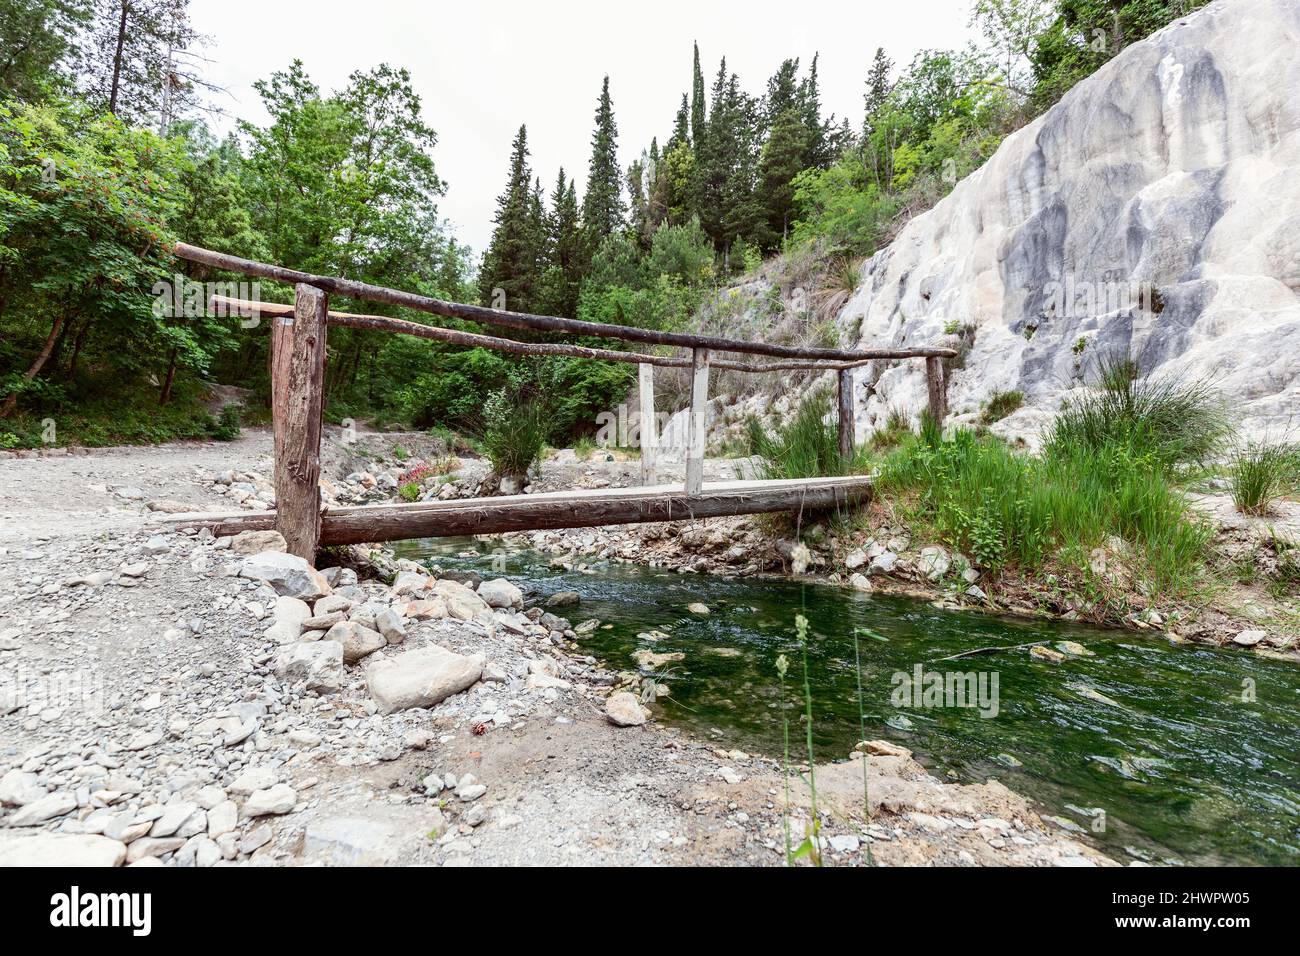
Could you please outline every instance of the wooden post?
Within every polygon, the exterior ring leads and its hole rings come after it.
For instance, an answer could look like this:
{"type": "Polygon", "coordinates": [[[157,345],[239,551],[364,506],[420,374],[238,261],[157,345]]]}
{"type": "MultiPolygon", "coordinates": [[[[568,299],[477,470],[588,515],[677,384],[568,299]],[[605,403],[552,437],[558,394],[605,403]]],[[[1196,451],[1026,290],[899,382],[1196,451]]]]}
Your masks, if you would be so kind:
{"type": "Polygon", "coordinates": [[[929,410],[937,425],[941,425],[946,414],[946,390],[944,378],[944,371],[941,358],[932,356],[926,358],[926,367],[929,410]]]}
{"type": "Polygon", "coordinates": [[[855,446],[855,430],[852,369],[841,369],[838,373],[838,421],[839,451],[841,459],[847,462],[852,458],[855,446]]]}
{"type": "Polygon", "coordinates": [[[295,289],[294,314],[275,318],[272,335],[272,400],[274,447],[274,482],[277,502],[276,529],[284,536],[290,552],[314,564],[320,533],[320,450],[325,368],[328,294],[312,286],[299,283],[295,289]]]}
{"type": "Polygon", "coordinates": [[[701,493],[703,482],[703,471],[707,445],[706,433],[709,367],[709,353],[707,349],[695,348],[692,354],[693,375],[688,430],[685,491],[689,496],[701,493]]]}
{"type": "Polygon", "coordinates": [[[654,365],[643,363],[638,366],[638,384],[640,415],[639,440],[641,452],[641,486],[649,486],[657,483],[657,472],[656,467],[658,444],[655,413],[654,382],[654,365]]]}

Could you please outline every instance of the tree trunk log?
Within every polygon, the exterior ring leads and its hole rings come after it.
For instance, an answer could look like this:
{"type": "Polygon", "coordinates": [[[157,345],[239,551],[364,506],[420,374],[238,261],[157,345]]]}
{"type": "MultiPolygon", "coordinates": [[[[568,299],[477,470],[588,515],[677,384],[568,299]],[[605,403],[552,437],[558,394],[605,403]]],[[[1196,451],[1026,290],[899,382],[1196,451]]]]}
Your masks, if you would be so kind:
{"type": "Polygon", "coordinates": [[[842,460],[846,462],[851,461],[855,447],[855,427],[852,371],[842,368],[838,373],[838,425],[839,453],[842,460]]]}
{"type": "MultiPolygon", "coordinates": [[[[65,321],[64,317],[60,316],[55,318],[54,322],[41,351],[23,377],[24,381],[30,382],[39,374],[49,358],[65,321]]],[[[14,390],[0,407],[0,418],[6,417],[12,413],[16,407],[20,391],[14,390]]]]}
{"type": "Polygon", "coordinates": [[[946,415],[946,388],[942,360],[937,357],[927,357],[926,362],[928,401],[928,409],[936,424],[941,426],[946,415]]]}

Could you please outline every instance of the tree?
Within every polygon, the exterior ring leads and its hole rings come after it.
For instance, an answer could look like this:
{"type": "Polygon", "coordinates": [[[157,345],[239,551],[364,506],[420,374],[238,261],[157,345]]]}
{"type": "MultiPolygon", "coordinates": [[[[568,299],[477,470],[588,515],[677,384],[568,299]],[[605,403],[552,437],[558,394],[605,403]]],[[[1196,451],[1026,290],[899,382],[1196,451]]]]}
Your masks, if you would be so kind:
{"type": "Polygon", "coordinates": [[[0,0],[0,99],[11,97],[29,102],[39,102],[69,83],[66,68],[77,54],[77,37],[90,21],[92,12],[90,0],[0,0]]]}
{"type": "Polygon", "coordinates": [[[566,181],[565,172],[561,167],[551,198],[551,212],[547,219],[548,232],[545,253],[545,269],[542,281],[542,299],[538,310],[547,314],[571,318],[576,317],[578,299],[584,268],[583,243],[575,185],[571,178],[566,181]]]}
{"type": "Polygon", "coordinates": [[[527,131],[522,124],[513,142],[506,188],[498,198],[494,230],[480,270],[479,292],[482,303],[519,311],[531,311],[539,292],[543,236],[539,229],[537,203],[528,162],[527,131]],[[505,303],[499,301],[504,293],[505,303]]]}
{"type": "Polygon", "coordinates": [[[617,155],[617,126],[614,118],[609,89],[609,77],[605,76],[595,115],[595,126],[591,142],[592,149],[586,190],[583,198],[582,213],[583,227],[589,249],[593,250],[607,237],[624,228],[626,207],[622,197],[622,174],[617,155]]]}
{"type": "Polygon", "coordinates": [[[876,128],[876,119],[885,106],[889,95],[893,87],[890,79],[893,63],[885,54],[883,47],[877,47],[866,82],[865,107],[863,134],[864,138],[869,137],[876,128]]]}
{"type": "Polygon", "coordinates": [[[94,0],[94,21],[83,52],[82,82],[86,96],[102,109],[136,123],[153,123],[164,135],[170,123],[196,104],[201,90],[214,88],[203,80],[197,64],[197,49],[207,40],[190,25],[187,0],[94,0]]]}
{"type": "Polygon", "coordinates": [[[793,109],[786,109],[775,120],[763,148],[759,164],[757,196],[764,211],[766,228],[758,243],[765,252],[770,252],[788,237],[789,228],[794,219],[795,208],[793,179],[804,169],[808,150],[808,132],[801,116],[793,109]]]}
{"type": "Polygon", "coordinates": [[[698,43],[694,43],[692,86],[690,106],[690,123],[692,143],[695,149],[699,149],[704,135],[706,118],[704,77],[701,69],[698,43]]]}

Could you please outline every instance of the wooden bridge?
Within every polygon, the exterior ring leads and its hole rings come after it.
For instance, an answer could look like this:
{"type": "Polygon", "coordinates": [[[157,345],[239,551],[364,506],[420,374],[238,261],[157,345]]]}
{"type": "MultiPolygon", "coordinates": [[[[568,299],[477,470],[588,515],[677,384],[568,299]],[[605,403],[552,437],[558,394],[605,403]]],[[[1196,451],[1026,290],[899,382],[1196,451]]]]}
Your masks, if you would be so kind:
{"type": "Polygon", "coordinates": [[[446,301],[335,277],[318,276],[178,243],[176,256],[206,266],[295,285],[293,306],[218,298],[218,304],[273,318],[271,364],[276,511],[175,515],[167,521],[175,527],[207,527],[220,534],[276,529],[285,537],[289,551],[313,562],[319,546],[427,537],[618,524],[824,508],[860,501],[870,493],[870,477],[858,476],[768,481],[703,482],[709,374],[712,367],[749,373],[835,370],[838,375],[837,414],[840,453],[847,459],[855,444],[851,370],[877,360],[925,359],[931,415],[941,421],[946,411],[942,359],[956,355],[951,349],[844,350],[780,345],[520,313],[446,301]],[[527,355],[558,355],[639,365],[641,486],[634,487],[322,509],[319,482],[327,332],[330,325],[405,334],[461,345],[527,355]],[[558,342],[528,342],[437,327],[384,316],[335,312],[328,308],[331,293],[494,326],[588,336],[691,350],[688,356],[594,348],[558,342]],[[654,367],[690,368],[692,377],[684,485],[657,484],[658,439],[654,417],[654,367]],[[716,353],[767,357],[762,363],[715,358],[716,353]]]}

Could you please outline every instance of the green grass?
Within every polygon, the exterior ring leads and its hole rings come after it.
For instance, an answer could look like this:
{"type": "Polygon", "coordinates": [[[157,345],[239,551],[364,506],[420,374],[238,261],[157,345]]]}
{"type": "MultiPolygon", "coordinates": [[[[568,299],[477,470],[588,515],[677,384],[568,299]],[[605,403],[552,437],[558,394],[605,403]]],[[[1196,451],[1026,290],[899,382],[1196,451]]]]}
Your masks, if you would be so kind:
{"type": "Polygon", "coordinates": [[[829,390],[818,389],[805,398],[791,418],[771,432],[766,431],[756,420],[749,423],[749,441],[752,452],[763,460],[758,467],[760,478],[771,480],[850,475],[864,471],[870,466],[870,457],[866,449],[859,448],[847,459],[840,455],[837,426],[825,420],[826,413],[832,408],[829,390]]]}
{"type": "Polygon", "coordinates": [[[485,405],[484,414],[487,423],[481,441],[484,452],[499,476],[525,476],[538,459],[550,435],[552,420],[548,411],[540,401],[518,396],[511,398],[502,392],[494,395],[485,405]]]}
{"type": "Polygon", "coordinates": [[[588,461],[595,452],[597,446],[594,440],[589,436],[583,436],[574,443],[573,449],[576,458],[580,461],[588,461]]]}
{"type": "Polygon", "coordinates": [[[1295,490],[1300,481],[1300,446],[1291,443],[1262,441],[1248,443],[1235,451],[1229,463],[1229,479],[1235,504],[1238,510],[1249,515],[1267,514],[1275,500],[1295,490]]]}
{"type": "Polygon", "coordinates": [[[1131,361],[1119,357],[1102,361],[1097,385],[1067,399],[1046,436],[1045,451],[1049,457],[1124,447],[1137,456],[1152,455],[1164,466],[1202,462],[1222,450],[1231,427],[1226,407],[1206,380],[1187,380],[1174,375],[1143,377],[1131,361]]]}
{"type": "Polygon", "coordinates": [[[945,440],[931,424],[882,461],[879,484],[881,493],[912,498],[916,517],[931,527],[945,543],[962,551],[979,566],[993,571],[1009,567],[1032,574],[1067,562],[1086,569],[1088,553],[1115,535],[1134,547],[1142,577],[1157,591],[1184,596],[1195,588],[1211,534],[1209,526],[1194,516],[1182,495],[1170,486],[1165,469],[1154,455],[1140,456],[1121,443],[1086,449],[1062,448],[1037,458],[1014,451],[996,439],[961,429],[945,440]]]}

